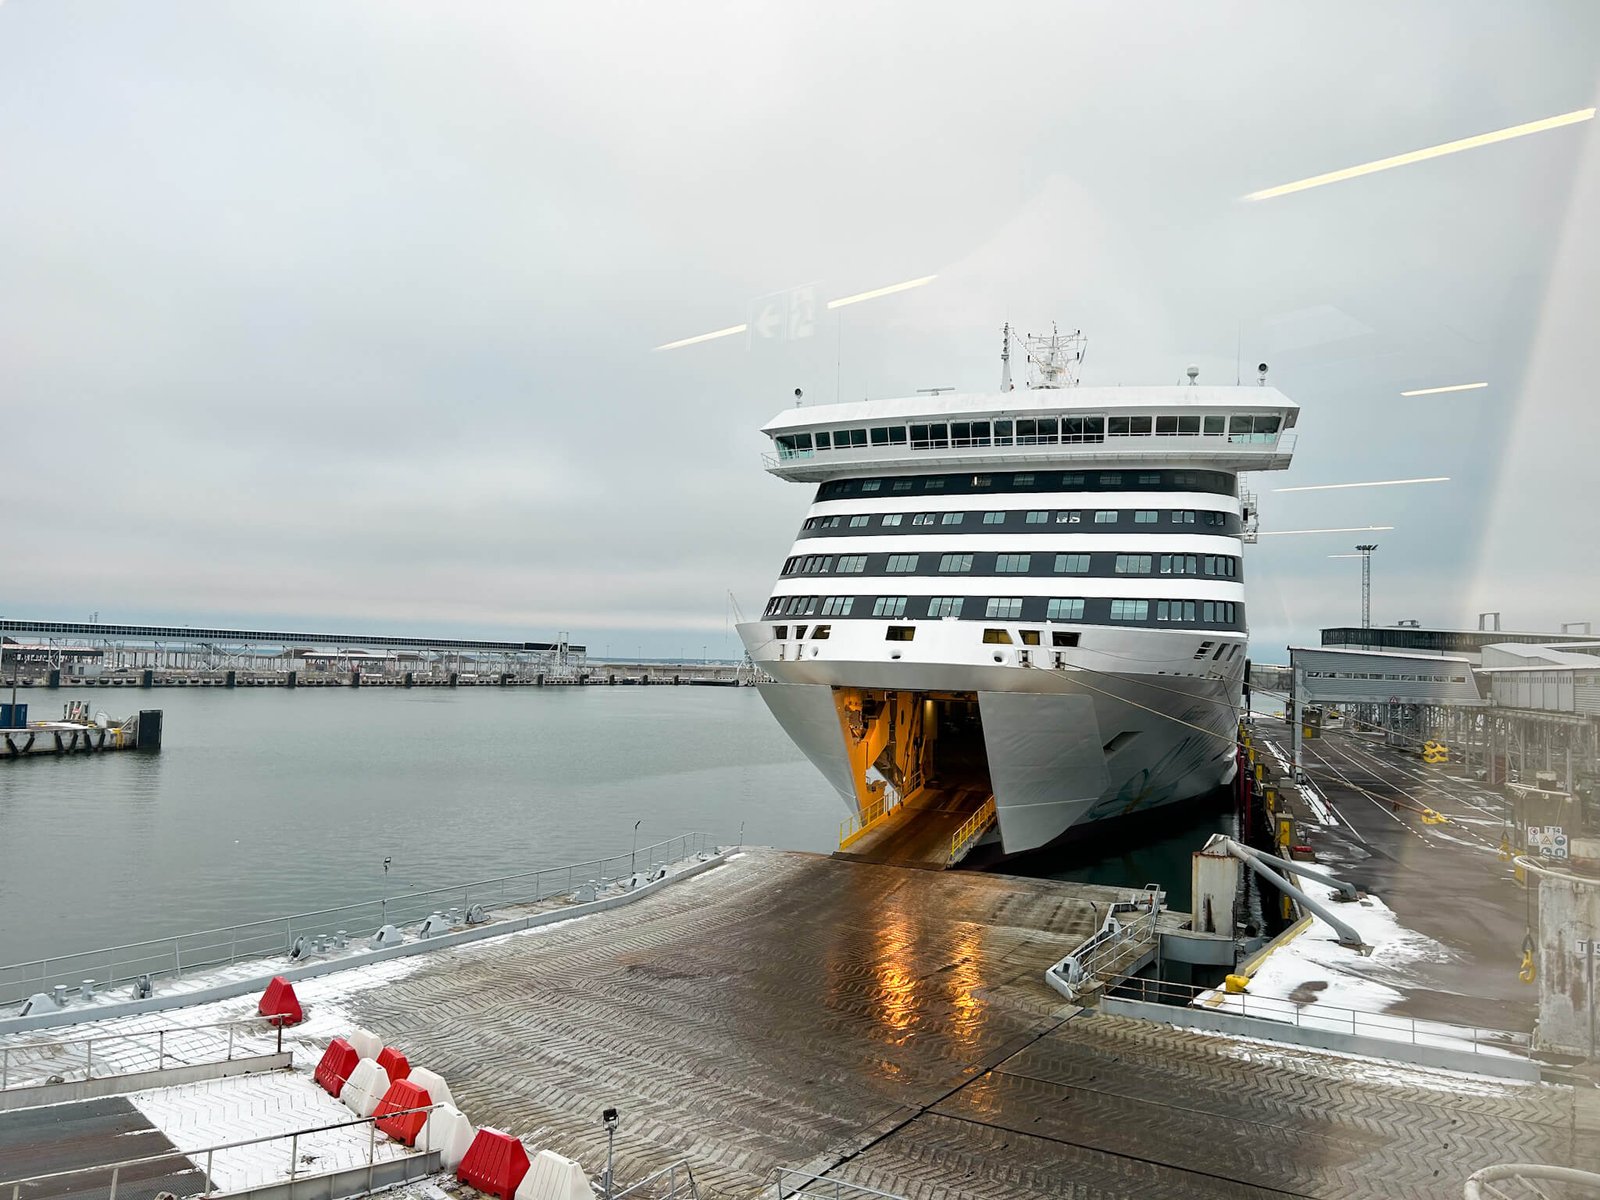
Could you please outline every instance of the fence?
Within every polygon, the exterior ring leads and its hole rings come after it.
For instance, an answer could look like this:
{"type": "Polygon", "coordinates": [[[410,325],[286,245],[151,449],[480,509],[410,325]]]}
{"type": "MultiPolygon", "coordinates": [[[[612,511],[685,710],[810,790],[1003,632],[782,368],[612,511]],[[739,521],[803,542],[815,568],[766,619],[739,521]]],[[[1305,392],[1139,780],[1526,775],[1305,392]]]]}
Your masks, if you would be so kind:
{"type": "Polygon", "coordinates": [[[808,1197],[829,1198],[833,1200],[859,1200],[866,1197],[875,1200],[905,1200],[899,1196],[828,1176],[821,1176],[787,1168],[778,1168],[775,1172],[775,1178],[778,1200],[783,1200],[790,1196],[803,1194],[808,1197]]]}
{"type": "Polygon", "coordinates": [[[273,1054],[282,1052],[282,1025],[274,1025],[266,1018],[256,1017],[238,1021],[195,1026],[172,1026],[143,1031],[114,1033],[102,1032],[90,1037],[0,1045],[0,1090],[85,1080],[273,1054]]]}
{"type": "Polygon", "coordinates": [[[1263,1021],[1339,1034],[1495,1056],[1529,1057],[1529,1035],[1502,1030],[1450,1024],[1313,1002],[1302,1004],[1291,1000],[1134,977],[1125,980],[1114,988],[1114,996],[1174,1006],[1173,1021],[1182,1022],[1181,1006],[1227,1013],[1263,1021]],[[1216,1003],[1199,1003],[1216,998],[1216,1003]]]}
{"type": "Polygon", "coordinates": [[[1048,970],[1047,980],[1070,999],[1087,990],[1113,981],[1125,972],[1129,964],[1157,943],[1159,936],[1157,929],[1162,893],[1152,885],[1146,892],[1145,900],[1114,902],[1099,930],[1048,970]]]}
{"type": "MultiPolygon", "coordinates": [[[[350,1190],[328,1188],[331,1194],[342,1195],[419,1177],[437,1169],[438,1154],[415,1151],[378,1133],[374,1116],[323,1126],[110,1163],[0,1181],[0,1200],[20,1200],[29,1195],[78,1195],[108,1190],[107,1200],[153,1200],[163,1192],[182,1198],[236,1192],[264,1185],[355,1174],[350,1190]]],[[[431,1112],[435,1105],[385,1115],[431,1112]]]]}
{"type": "Polygon", "coordinates": [[[62,987],[74,992],[87,983],[101,989],[134,982],[142,976],[182,978],[187,973],[230,966],[239,961],[293,953],[297,943],[310,952],[320,938],[340,945],[348,937],[365,938],[385,924],[405,925],[420,922],[431,914],[459,907],[461,917],[475,905],[488,909],[534,903],[574,892],[592,880],[602,885],[716,848],[708,834],[692,833],[600,859],[423,890],[346,905],[168,937],[0,965],[0,1006],[19,1002],[34,994],[62,987]]]}
{"type": "Polygon", "coordinates": [[[699,1200],[698,1186],[687,1158],[673,1163],[630,1185],[626,1189],[610,1194],[609,1200],[624,1200],[628,1197],[635,1197],[639,1200],[677,1200],[681,1197],[688,1197],[692,1200],[699,1200]]]}

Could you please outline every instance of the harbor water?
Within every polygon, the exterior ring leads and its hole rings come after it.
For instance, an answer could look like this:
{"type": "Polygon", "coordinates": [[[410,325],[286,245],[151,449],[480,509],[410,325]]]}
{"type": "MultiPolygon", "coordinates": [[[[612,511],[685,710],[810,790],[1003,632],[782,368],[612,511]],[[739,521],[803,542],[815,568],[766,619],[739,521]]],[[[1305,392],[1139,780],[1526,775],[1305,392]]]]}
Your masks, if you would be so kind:
{"type": "MultiPolygon", "coordinates": [[[[828,852],[835,848],[844,807],[773,720],[755,689],[689,687],[429,690],[273,689],[90,693],[93,704],[161,707],[166,711],[164,749],[159,755],[121,754],[0,764],[0,913],[0,964],[188,932],[629,852],[635,834],[640,847],[690,831],[781,848],[828,852]]],[[[1010,868],[1020,873],[1135,886],[1157,881],[1187,896],[1188,858],[1216,822],[1186,819],[1151,846],[1118,845],[1031,858],[1010,868]]],[[[24,696],[41,716],[69,693],[31,689],[24,696]]]]}

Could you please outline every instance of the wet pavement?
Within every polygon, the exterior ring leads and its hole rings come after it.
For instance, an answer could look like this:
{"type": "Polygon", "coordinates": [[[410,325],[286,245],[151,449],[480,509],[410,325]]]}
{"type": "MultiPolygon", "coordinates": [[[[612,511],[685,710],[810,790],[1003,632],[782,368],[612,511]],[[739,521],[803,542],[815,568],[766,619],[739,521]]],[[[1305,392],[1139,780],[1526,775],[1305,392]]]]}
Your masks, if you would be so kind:
{"type": "MultiPolygon", "coordinates": [[[[1328,732],[1304,744],[1303,765],[1334,818],[1328,825],[1301,821],[1299,839],[1315,848],[1317,860],[1384,901],[1405,926],[1437,941],[1442,951],[1419,967],[1414,981],[1382,980],[1401,991],[1405,999],[1391,1011],[1418,1018],[1527,1032],[1534,1026],[1537,989],[1518,980],[1523,937],[1532,925],[1534,896],[1515,882],[1510,864],[1499,858],[1500,839],[1510,815],[1509,803],[1498,793],[1465,776],[1459,763],[1427,766],[1368,737],[1328,732]],[[1448,817],[1445,824],[1428,824],[1422,818],[1422,806],[1448,817]]],[[[1257,735],[1286,759],[1290,732],[1278,723],[1259,721],[1257,735]]]]}
{"type": "Polygon", "coordinates": [[[680,1158],[690,1161],[705,1196],[756,1196],[780,1165],[825,1173],[908,1197],[1130,1196],[1459,1196],[1466,1173],[1510,1158],[1580,1165],[1572,1089],[1484,1080],[1096,1015],[1062,1005],[1041,975],[1097,925],[1106,903],[1128,891],[968,872],[934,872],[752,850],[728,864],[636,904],[559,927],[431,956],[411,974],[345,1000],[353,1018],[443,1074],[473,1121],[506,1129],[596,1168],[605,1160],[600,1109],[618,1107],[617,1176],[622,1185],[680,1158]]]}

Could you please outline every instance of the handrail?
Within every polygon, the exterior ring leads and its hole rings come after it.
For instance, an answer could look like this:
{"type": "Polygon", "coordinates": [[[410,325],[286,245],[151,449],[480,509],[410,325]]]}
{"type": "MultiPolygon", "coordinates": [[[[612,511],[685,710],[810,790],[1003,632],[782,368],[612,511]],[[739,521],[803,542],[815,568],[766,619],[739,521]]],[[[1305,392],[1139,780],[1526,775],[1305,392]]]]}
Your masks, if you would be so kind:
{"type": "Polygon", "coordinates": [[[684,1194],[699,1200],[698,1184],[694,1177],[691,1165],[685,1157],[663,1167],[612,1196],[610,1200],[623,1200],[634,1193],[646,1188],[665,1177],[668,1183],[668,1189],[664,1196],[653,1196],[651,1200],[675,1200],[680,1195],[677,1174],[680,1170],[687,1176],[687,1186],[684,1194]]]}
{"type": "MultiPolygon", "coordinates": [[[[273,1053],[282,1053],[283,1024],[270,1017],[256,1016],[246,1019],[189,1026],[180,1025],[125,1032],[102,1032],[84,1037],[17,1043],[0,1043],[0,1092],[15,1087],[37,1086],[40,1080],[14,1080],[14,1060],[23,1064],[39,1059],[45,1060],[36,1064],[56,1076],[82,1069],[85,1080],[94,1078],[95,1048],[117,1043],[129,1043],[146,1048],[154,1041],[156,1070],[165,1069],[169,1044],[185,1047],[181,1065],[193,1065],[201,1061],[232,1061],[235,1056],[238,1029],[248,1026],[263,1033],[273,1033],[275,1040],[273,1053]],[[208,1039],[193,1037],[226,1029],[227,1036],[222,1045],[214,1048],[224,1050],[219,1058],[197,1059],[196,1041],[203,1043],[208,1039]],[[58,1061],[61,1053],[83,1047],[82,1061],[69,1066],[58,1061]]],[[[103,1056],[99,1061],[102,1066],[119,1066],[103,1056]]],[[[129,1070],[117,1070],[111,1074],[130,1074],[129,1070]]]]}
{"type": "Polygon", "coordinates": [[[781,1167],[774,1172],[778,1200],[797,1195],[816,1184],[824,1184],[826,1188],[806,1192],[807,1195],[831,1196],[838,1200],[856,1197],[871,1197],[883,1200],[905,1200],[904,1197],[833,1177],[781,1167]],[[785,1192],[785,1183],[789,1177],[802,1181],[785,1192]]]}
{"type": "Polygon", "coordinates": [[[100,989],[128,983],[143,975],[170,976],[293,952],[297,940],[339,935],[344,924],[359,930],[351,937],[365,937],[385,923],[407,924],[419,921],[446,905],[498,907],[536,902],[572,892],[597,875],[603,880],[625,877],[640,862],[675,861],[716,847],[708,833],[687,833],[627,852],[578,863],[557,865],[324,908],[129,943],[69,952],[0,965],[0,1005],[18,1002],[59,982],[74,990],[91,973],[100,989]],[[533,881],[532,895],[513,886],[533,881]]]}
{"type": "Polygon", "coordinates": [[[996,799],[992,795],[953,833],[948,861],[953,864],[961,858],[971,846],[997,819],[996,799]]]}
{"type": "Polygon", "coordinates": [[[909,777],[905,788],[899,789],[886,782],[884,789],[879,798],[857,813],[853,813],[840,823],[839,849],[843,850],[858,840],[875,824],[904,803],[906,799],[922,787],[922,775],[918,772],[909,777]]]}
{"type": "Polygon", "coordinates": [[[1283,997],[1261,996],[1246,991],[1228,992],[1198,985],[1134,978],[1119,984],[1119,994],[1173,1007],[1175,1021],[1181,1024],[1183,1008],[1225,1012],[1267,1022],[1399,1040],[1394,1035],[1403,1033],[1408,1044],[1427,1045],[1430,1039],[1469,1044],[1475,1054],[1496,1050],[1519,1056],[1531,1055],[1531,1036],[1513,1031],[1462,1025],[1314,1002],[1303,1004],[1283,997]]]}
{"type": "Polygon", "coordinates": [[[1047,983],[1060,979],[1059,989],[1072,1000],[1085,989],[1108,981],[1107,965],[1119,957],[1128,946],[1142,947],[1155,944],[1159,936],[1157,928],[1162,893],[1158,890],[1147,890],[1146,899],[1113,902],[1099,929],[1075,949],[1047,970],[1047,983]],[[1125,923],[1118,918],[1127,914],[1135,914],[1134,920],[1125,923]]]}
{"type": "MultiPolygon", "coordinates": [[[[217,1153],[275,1142],[290,1141],[288,1179],[313,1178],[319,1173],[297,1170],[299,1138],[360,1126],[370,1126],[374,1136],[369,1140],[366,1167],[374,1165],[374,1148],[376,1144],[376,1123],[380,1118],[375,1115],[326,1125],[189,1149],[176,1148],[157,1154],[0,1181],[0,1193],[9,1188],[9,1200],[19,1200],[23,1187],[98,1172],[112,1171],[110,1199],[115,1200],[118,1176],[125,1169],[175,1160],[185,1162],[192,1170],[201,1156],[205,1156],[206,1196],[212,1193],[213,1158],[217,1153]]],[[[384,1113],[382,1120],[422,1112],[430,1113],[443,1105],[431,1104],[424,1106],[384,1113]]]]}

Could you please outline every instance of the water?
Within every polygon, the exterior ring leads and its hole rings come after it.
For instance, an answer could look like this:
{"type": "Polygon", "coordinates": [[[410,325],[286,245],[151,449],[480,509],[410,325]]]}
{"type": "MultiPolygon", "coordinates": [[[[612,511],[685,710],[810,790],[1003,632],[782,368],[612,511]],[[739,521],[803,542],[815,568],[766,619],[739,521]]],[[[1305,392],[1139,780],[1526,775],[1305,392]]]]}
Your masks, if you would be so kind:
{"type": "MultiPolygon", "coordinates": [[[[141,704],[166,710],[163,752],[7,763],[0,774],[0,963],[214,927],[477,878],[628,852],[637,820],[639,846],[692,830],[751,843],[818,851],[834,849],[843,806],[777,726],[754,688],[614,688],[288,691],[277,689],[86,693],[91,702],[123,716],[141,704]]],[[[25,696],[41,719],[74,693],[34,690],[25,696]]]]}
{"type": "MultiPolygon", "coordinates": [[[[828,852],[835,848],[844,807],[775,723],[754,688],[621,688],[213,690],[81,694],[119,717],[142,705],[165,709],[164,751],[0,764],[0,964],[199,930],[628,852],[638,820],[638,846],[693,831],[782,848],[828,852]]],[[[1175,814],[1158,840],[1133,843],[1128,833],[1005,865],[1015,873],[1126,886],[1162,882],[1174,907],[1187,906],[1190,853],[1232,819],[1225,811],[1175,814]]],[[[75,694],[32,689],[25,695],[39,720],[75,694]]]]}

